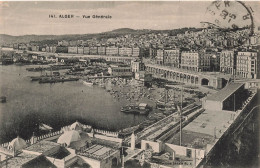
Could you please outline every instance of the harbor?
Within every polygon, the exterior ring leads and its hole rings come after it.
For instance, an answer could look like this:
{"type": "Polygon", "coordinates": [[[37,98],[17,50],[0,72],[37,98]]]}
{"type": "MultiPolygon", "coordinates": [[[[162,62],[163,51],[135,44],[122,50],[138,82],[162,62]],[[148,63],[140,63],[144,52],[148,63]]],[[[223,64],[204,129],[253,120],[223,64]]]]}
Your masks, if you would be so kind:
{"type": "Polygon", "coordinates": [[[136,2],[69,2],[4,2],[0,4],[4,25],[0,20],[0,168],[163,168],[256,168],[260,166],[259,154],[260,64],[260,30],[259,19],[255,16],[260,16],[259,3],[251,1],[222,1],[184,2],[180,1],[136,2]],[[64,15],[64,11],[70,12],[64,15]]]}

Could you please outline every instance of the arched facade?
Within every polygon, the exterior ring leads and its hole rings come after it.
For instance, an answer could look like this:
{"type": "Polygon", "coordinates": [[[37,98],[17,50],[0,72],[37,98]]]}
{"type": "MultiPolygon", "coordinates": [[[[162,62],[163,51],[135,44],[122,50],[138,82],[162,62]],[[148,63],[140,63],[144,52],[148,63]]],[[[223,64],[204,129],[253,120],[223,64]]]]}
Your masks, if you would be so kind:
{"type": "MultiPolygon", "coordinates": [[[[171,69],[163,67],[152,65],[146,65],[146,71],[153,74],[154,77],[166,79],[172,81],[182,82],[182,83],[198,85],[206,85],[211,86],[215,88],[222,88],[222,86],[221,82],[216,82],[219,80],[218,77],[214,77],[201,74],[192,73],[186,72],[182,72],[179,70],[171,69]]],[[[232,71],[232,69],[228,69],[231,71],[232,71]]]]}

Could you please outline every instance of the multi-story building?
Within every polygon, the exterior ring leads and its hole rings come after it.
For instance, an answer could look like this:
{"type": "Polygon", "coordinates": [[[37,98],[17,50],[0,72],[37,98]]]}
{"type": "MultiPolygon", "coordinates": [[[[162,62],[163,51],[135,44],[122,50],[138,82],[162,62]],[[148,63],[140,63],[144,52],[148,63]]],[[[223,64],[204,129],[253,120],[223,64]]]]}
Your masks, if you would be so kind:
{"type": "Polygon", "coordinates": [[[164,65],[172,66],[177,67],[181,66],[180,65],[180,50],[178,49],[167,49],[165,50],[164,51],[164,65]]]}
{"type": "Polygon", "coordinates": [[[122,56],[132,56],[133,50],[132,48],[124,47],[120,48],[119,49],[119,55],[122,56]]]}
{"type": "Polygon", "coordinates": [[[50,48],[50,52],[55,53],[56,53],[56,46],[51,46],[50,48]]]}
{"type": "Polygon", "coordinates": [[[236,54],[234,50],[223,50],[220,55],[220,71],[226,73],[231,74],[235,74],[236,60],[236,54]]]}
{"type": "Polygon", "coordinates": [[[150,58],[155,58],[157,54],[157,50],[154,48],[150,47],[149,50],[149,54],[150,58]]]}
{"type": "Polygon", "coordinates": [[[106,50],[106,55],[117,56],[118,54],[118,47],[107,47],[106,50]]]}
{"type": "Polygon", "coordinates": [[[213,53],[207,53],[205,54],[209,54],[210,58],[210,71],[217,72],[215,71],[219,72],[220,68],[220,52],[215,52],[213,53]]]}
{"type": "Polygon", "coordinates": [[[78,54],[84,54],[84,47],[80,46],[78,48],[78,54]]]}
{"type": "Polygon", "coordinates": [[[139,61],[132,61],[131,64],[132,72],[135,72],[144,71],[145,67],[144,63],[139,61]]]}
{"type": "Polygon", "coordinates": [[[161,65],[164,64],[164,57],[163,59],[164,54],[164,50],[162,49],[158,49],[157,52],[156,59],[156,63],[161,65]]]}
{"type": "Polygon", "coordinates": [[[244,78],[260,79],[259,78],[259,73],[260,61],[258,57],[259,57],[257,53],[258,52],[238,52],[237,57],[237,63],[236,70],[236,74],[244,78]]]}
{"type": "MultiPolygon", "coordinates": [[[[149,57],[149,48],[142,48],[144,47],[140,48],[139,53],[139,57],[141,58],[145,58],[149,57]]],[[[134,49],[133,51],[133,57],[134,55],[134,49]]]]}
{"type": "Polygon", "coordinates": [[[34,51],[39,51],[39,46],[31,46],[33,52],[34,51]]]}
{"type": "Polygon", "coordinates": [[[140,54],[140,48],[139,47],[136,47],[132,48],[132,56],[134,57],[138,57],[140,54]]]}
{"type": "Polygon", "coordinates": [[[98,55],[106,55],[106,47],[100,46],[102,47],[98,47],[98,55]]]}
{"type": "Polygon", "coordinates": [[[74,46],[70,46],[69,48],[68,46],[68,53],[77,54],[78,53],[77,49],[78,48],[74,46]]]}
{"type": "Polygon", "coordinates": [[[194,71],[206,71],[210,70],[210,56],[203,51],[183,51],[181,54],[181,68],[194,71]]]}
{"type": "Polygon", "coordinates": [[[118,77],[128,77],[133,76],[133,74],[131,70],[131,67],[129,66],[113,65],[112,65],[108,68],[108,72],[111,76],[118,77]]]}
{"type": "Polygon", "coordinates": [[[90,55],[98,55],[98,51],[97,47],[93,47],[95,46],[89,48],[90,50],[90,55]]]}
{"type": "Polygon", "coordinates": [[[59,53],[68,53],[68,47],[66,46],[57,46],[56,48],[56,52],[59,53]]]}
{"type": "Polygon", "coordinates": [[[90,53],[90,48],[88,47],[84,47],[83,52],[84,50],[84,54],[89,55],[90,53]]]}

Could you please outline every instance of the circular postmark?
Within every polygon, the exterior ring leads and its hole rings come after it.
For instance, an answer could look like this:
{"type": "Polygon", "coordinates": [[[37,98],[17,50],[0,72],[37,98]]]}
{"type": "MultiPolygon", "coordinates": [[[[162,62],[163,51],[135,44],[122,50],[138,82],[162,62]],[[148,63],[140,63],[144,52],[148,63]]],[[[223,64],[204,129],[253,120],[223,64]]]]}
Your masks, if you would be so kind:
{"type": "Polygon", "coordinates": [[[205,15],[205,21],[201,22],[203,26],[211,27],[216,28],[226,34],[227,38],[230,36],[234,36],[234,33],[238,32],[242,32],[239,37],[241,41],[246,41],[250,36],[254,34],[254,21],[253,14],[254,12],[252,8],[248,6],[243,2],[239,1],[223,1],[219,0],[217,1],[213,1],[207,8],[205,15]]]}

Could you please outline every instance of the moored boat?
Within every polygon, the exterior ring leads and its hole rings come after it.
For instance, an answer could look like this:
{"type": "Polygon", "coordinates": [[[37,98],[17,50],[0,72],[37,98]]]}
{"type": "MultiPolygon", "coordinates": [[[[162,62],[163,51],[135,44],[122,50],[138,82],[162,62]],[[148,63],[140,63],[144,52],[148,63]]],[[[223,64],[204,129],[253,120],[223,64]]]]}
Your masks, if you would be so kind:
{"type": "Polygon", "coordinates": [[[127,113],[142,114],[148,114],[151,110],[150,106],[149,108],[148,105],[144,103],[140,103],[139,105],[128,105],[121,108],[121,112],[127,113]]]}
{"type": "Polygon", "coordinates": [[[93,86],[95,84],[93,82],[89,81],[87,81],[83,80],[83,84],[87,86],[93,86]]]}

